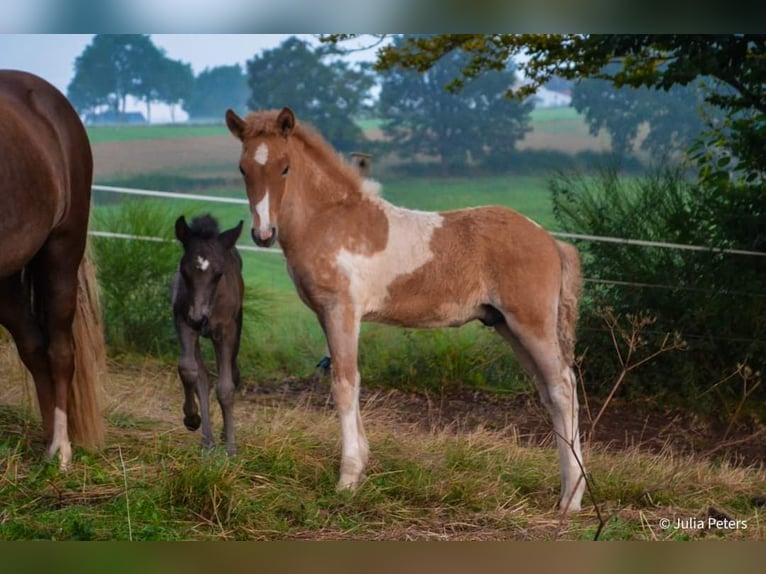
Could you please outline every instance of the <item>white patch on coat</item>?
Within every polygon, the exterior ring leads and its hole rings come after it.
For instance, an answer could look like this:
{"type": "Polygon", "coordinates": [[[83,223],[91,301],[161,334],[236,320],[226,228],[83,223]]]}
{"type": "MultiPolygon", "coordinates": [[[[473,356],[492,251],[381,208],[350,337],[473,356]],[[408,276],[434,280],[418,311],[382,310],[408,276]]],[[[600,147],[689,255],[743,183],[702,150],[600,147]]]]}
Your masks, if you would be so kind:
{"type": "Polygon", "coordinates": [[[266,143],[261,143],[257,148],[254,155],[254,161],[261,165],[265,165],[268,160],[269,151],[268,147],[266,143]]]}
{"type": "Polygon", "coordinates": [[[54,431],[52,440],[48,452],[49,456],[53,457],[58,451],[60,460],[60,467],[63,471],[68,467],[71,461],[72,452],[67,429],[68,422],[66,412],[56,406],[54,413],[54,431]]]}
{"type": "Polygon", "coordinates": [[[197,256],[196,261],[196,268],[202,271],[206,271],[209,268],[210,262],[206,259],[201,256],[197,256]]]}
{"type": "Polygon", "coordinates": [[[439,213],[410,210],[394,206],[380,199],[377,204],[383,209],[388,221],[388,241],[384,250],[371,255],[341,249],[336,256],[336,265],[349,279],[351,296],[362,315],[381,310],[388,295],[388,286],[398,277],[412,273],[433,259],[433,255],[430,245],[434,232],[443,225],[443,217],[439,213]]]}

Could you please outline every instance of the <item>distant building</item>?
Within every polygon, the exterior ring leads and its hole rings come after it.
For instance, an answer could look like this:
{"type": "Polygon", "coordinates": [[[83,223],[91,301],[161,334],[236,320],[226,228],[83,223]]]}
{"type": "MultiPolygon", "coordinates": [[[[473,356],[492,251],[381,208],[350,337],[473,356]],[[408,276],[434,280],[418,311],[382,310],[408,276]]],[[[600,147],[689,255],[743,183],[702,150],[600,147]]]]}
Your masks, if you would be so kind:
{"type": "Polygon", "coordinates": [[[571,101],[571,95],[567,92],[557,91],[551,90],[545,87],[540,87],[532,98],[536,106],[541,108],[556,107],[566,107],[570,105],[571,101]]]}

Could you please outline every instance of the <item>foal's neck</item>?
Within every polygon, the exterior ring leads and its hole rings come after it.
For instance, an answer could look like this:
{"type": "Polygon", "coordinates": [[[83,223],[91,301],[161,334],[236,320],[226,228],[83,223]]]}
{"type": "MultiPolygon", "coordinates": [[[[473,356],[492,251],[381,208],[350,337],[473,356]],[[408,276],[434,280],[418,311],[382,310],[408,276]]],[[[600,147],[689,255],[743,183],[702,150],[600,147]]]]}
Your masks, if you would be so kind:
{"type": "Polygon", "coordinates": [[[357,205],[361,205],[367,196],[361,191],[363,181],[352,166],[346,163],[331,147],[300,139],[292,143],[296,148],[285,195],[283,199],[279,217],[282,237],[286,240],[299,235],[317,218],[324,218],[328,211],[337,208],[349,211],[349,218],[357,205]]]}

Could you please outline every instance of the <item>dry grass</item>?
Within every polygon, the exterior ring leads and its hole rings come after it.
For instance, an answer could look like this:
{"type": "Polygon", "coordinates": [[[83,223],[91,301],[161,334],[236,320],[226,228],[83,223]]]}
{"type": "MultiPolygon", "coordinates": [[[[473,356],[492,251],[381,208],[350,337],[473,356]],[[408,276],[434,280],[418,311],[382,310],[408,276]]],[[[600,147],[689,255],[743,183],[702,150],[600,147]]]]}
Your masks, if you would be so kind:
{"type": "MultiPolygon", "coordinates": [[[[513,429],[444,422],[433,416],[428,424],[402,416],[400,399],[387,392],[368,394],[362,407],[372,451],[366,482],[355,494],[334,492],[340,447],[338,424],[328,399],[314,391],[287,396],[240,397],[235,412],[240,456],[229,458],[218,452],[200,453],[198,433],[188,433],[181,423],[181,388],[172,366],[147,359],[112,362],[104,405],[108,424],[107,447],[96,454],[78,450],[71,471],[64,475],[44,460],[35,404],[9,344],[0,347],[0,369],[8,375],[0,405],[0,538],[253,540],[298,539],[323,540],[541,540],[592,539],[599,525],[592,506],[575,516],[563,519],[555,509],[559,486],[556,452],[549,446],[530,445],[513,429]]],[[[635,446],[619,450],[586,444],[585,455],[602,515],[607,519],[600,538],[654,540],[714,538],[762,540],[764,532],[760,508],[751,499],[766,492],[766,474],[762,468],[735,466],[676,454],[668,448],[651,454],[635,446]],[[747,523],[747,529],[661,528],[659,519],[706,519],[711,509],[747,523]]],[[[220,429],[220,415],[216,410],[213,423],[220,429]]]]}

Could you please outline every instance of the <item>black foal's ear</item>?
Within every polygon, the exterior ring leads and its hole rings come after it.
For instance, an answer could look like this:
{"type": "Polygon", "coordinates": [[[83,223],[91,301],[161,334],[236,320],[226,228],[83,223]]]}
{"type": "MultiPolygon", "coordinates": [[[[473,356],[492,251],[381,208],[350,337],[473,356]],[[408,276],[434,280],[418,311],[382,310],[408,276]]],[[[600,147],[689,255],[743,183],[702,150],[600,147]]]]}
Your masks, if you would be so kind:
{"type": "Polygon", "coordinates": [[[177,239],[183,244],[185,244],[187,237],[188,239],[189,229],[184,216],[182,215],[176,220],[175,225],[175,234],[177,239]]]}
{"type": "Polygon", "coordinates": [[[241,233],[244,221],[240,220],[239,224],[233,228],[223,232],[219,236],[219,240],[225,249],[231,249],[236,243],[241,233]]]}

